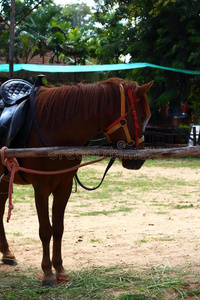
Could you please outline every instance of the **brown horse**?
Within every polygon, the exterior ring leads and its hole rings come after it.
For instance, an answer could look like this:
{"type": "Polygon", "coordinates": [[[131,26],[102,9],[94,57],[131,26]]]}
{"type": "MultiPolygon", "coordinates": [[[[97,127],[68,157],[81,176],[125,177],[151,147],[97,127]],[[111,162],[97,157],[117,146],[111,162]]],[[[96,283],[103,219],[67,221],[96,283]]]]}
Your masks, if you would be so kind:
{"type": "MultiPolygon", "coordinates": [[[[85,144],[94,136],[103,132],[106,136],[108,141],[116,144],[119,142],[128,147],[144,149],[144,138],[143,133],[146,125],[150,117],[150,110],[146,93],[153,82],[140,86],[134,81],[127,81],[117,78],[113,78],[106,81],[90,84],[81,84],[49,88],[45,87],[39,88],[35,101],[35,113],[37,121],[42,137],[49,146],[80,146],[85,144]]],[[[39,235],[42,243],[43,251],[42,263],[43,275],[42,284],[46,286],[52,286],[56,284],[59,277],[67,278],[68,275],[63,266],[61,251],[62,236],[64,231],[63,220],[65,209],[72,190],[73,178],[77,171],[71,171],[67,173],[56,175],[44,175],[24,174],[26,183],[17,172],[15,179],[15,184],[32,184],[34,191],[35,201],[39,222],[39,235]],[[53,193],[52,220],[49,219],[49,195],[53,193]],[[53,236],[53,245],[52,260],[50,257],[50,241],[53,236]],[[54,274],[52,268],[56,269],[54,274]]],[[[45,171],[60,170],[78,165],[81,161],[80,157],[74,157],[73,160],[63,156],[56,159],[44,158],[25,158],[21,160],[21,165],[26,168],[45,171]]],[[[10,250],[5,234],[3,219],[5,205],[8,195],[9,174],[4,176],[0,186],[0,250],[4,256],[2,260],[6,265],[15,262],[15,257],[10,250]]],[[[43,145],[37,131],[33,125],[26,147],[36,148],[43,147],[43,145]]],[[[134,160],[126,159],[122,160],[123,167],[131,169],[139,169],[145,161],[139,160],[134,160]]],[[[2,164],[1,166],[1,175],[4,172],[2,164]]]]}

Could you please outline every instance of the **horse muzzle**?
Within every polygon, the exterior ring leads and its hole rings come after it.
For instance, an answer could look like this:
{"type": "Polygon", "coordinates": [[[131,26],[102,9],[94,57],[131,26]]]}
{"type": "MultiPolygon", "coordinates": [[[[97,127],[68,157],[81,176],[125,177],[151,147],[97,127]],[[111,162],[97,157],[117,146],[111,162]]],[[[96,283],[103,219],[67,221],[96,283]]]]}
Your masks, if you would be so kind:
{"type": "MultiPolygon", "coordinates": [[[[127,169],[133,170],[137,170],[140,169],[146,160],[144,159],[140,159],[137,157],[131,159],[129,158],[123,158],[122,161],[122,166],[127,169]]],[[[139,148],[137,147],[137,149],[144,149],[144,136],[143,136],[138,140],[138,144],[137,146],[139,146],[139,148]]]]}
{"type": "Polygon", "coordinates": [[[145,160],[129,159],[122,159],[122,166],[127,169],[133,170],[137,170],[141,168],[145,161],[145,160]]]}

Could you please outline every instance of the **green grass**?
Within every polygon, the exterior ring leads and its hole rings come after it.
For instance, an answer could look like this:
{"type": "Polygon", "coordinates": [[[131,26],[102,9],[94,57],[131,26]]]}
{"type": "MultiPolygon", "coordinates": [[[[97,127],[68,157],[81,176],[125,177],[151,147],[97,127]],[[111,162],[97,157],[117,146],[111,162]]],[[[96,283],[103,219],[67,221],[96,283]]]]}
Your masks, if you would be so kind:
{"type": "Polygon", "coordinates": [[[156,211],[158,212],[154,212],[159,215],[160,214],[166,214],[168,212],[162,211],[156,211]]]}
{"type": "Polygon", "coordinates": [[[26,186],[14,185],[14,196],[16,193],[17,197],[14,197],[14,203],[28,203],[33,202],[32,200],[34,197],[33,187],[32,189],[30,185],[26,186]]]}
{"type": "MultiPolygon", "coordinates": [[[[167,214],[169,208],[175,208],[176,205],[170,199],[175,199],[178,193],[185,202],[188,202],[188,208],[191,207],[190,201],[191,193],[197,194],[199,190],[199,182],[198,178],[188,185],[188,181],[178,176],[171,178],[160,175],[153,177],[152,178],[150,170],[148,175],[136,171],[132,171],[134,175],[124,178],[123,179],[122,172],[112,173],[108,173],[102,185],[98,190],[87,192],[78,186],[78,190],[76,194],[72,194],[70,201],[75,201],[79,203],[76,207],[76,211],[70,212],[74,214],[78,217],[103,215],[107,216],[119,213],[123,206],[124,213],[128,213],[135,209],[140,205],[147,205],[158,206],[167,207],[162,211],[154,211],[158,214],[167,214]],[[159,192],[166,192],[166,202],[159,202],[159,192]],[[184,193],[182,191],[182,187],[187,187],[190,192],[184,193]],[[149,198],[149,192],[152,195],[153,190],[155,197],[153,198],[149,198]],[[112,207],[105,209],[105,206],[111,205],[113,203],[112,207]],[[92,200],[96,206],[91,204],[90,200],[92,200]],[[84,202],[81,201],[84,197],[84,202]],[[98,202],[98,208],[96,207],[98,202]]],[[[188,168],[199,167],[200,160],[193,159],[195,162],[186,159],[184,160],[179,160],[154,160],[145,162],[146,167],[152,167],[152,162],[157,167],[173,168],[178,167],[184,162],[188,168]]],[[[94,186],[100,182],[103,172],[96,172],[95,167],[85,169],[81,169],[79,178],[87,185],[94,186]]],[[[200,195],[192,205],[198,207],[199,205],[200,195]]],[[[180,209],[181,205],[176,207],[180,209]]],[[[103,166],[106,166],[105,161],[103,166]]],[[[120,164],[118,161],[116,164],[120,164]]]]}
{"type": "Polygon", "coordinates": [[[41,287],[41,281],[37,278],[41,272],[37,270],[26,270],[22,273],[17,271],[17,269],[13,269],[13,271],[3,272],[0,273],[0,299],[5,300],[32,300],[39,299],[66,300],[93,299],[112,300],[116,299],[120,300],[139,299],[137,300],[152,299],[157,299],[161,300],[168,299],[174,300],[183,299],[199,299],[200,291],[199,285],[200,280],[193,275],[187,267],[180,269],[171,269],[167,264],[158,268],[145,267],[147,268],[134,267],[127,269],[120,266],[115,266],[107,268],[97,268],[85,269],[77,271],[71,271],[70,276],[71,280],[67,283],[61,283],[58,287],[49,289],[41,287]]]}
{"type": "Polygon", "coordinates": [[[183,209],[192,208],[195,206],[192,204],[188,204],[190,205],[177,205],[173,208],[176,209],[183,209]]]}
{"type": "Polygon", "coordinates": [[[111,210],[96,211],[81,213],[78,215],[76,215],[77,217],[82,216],[95,216],[99,215],[103,214],[101,215],[107,215],[121,212],[125,212],[124,213],[132,211],[132,208],[126,207],[120,207],[119,209],[113,210],[115,209],[111,210]]]}
{"type": "Polygon", "coordinates": [[[150,159],[146,160],[145,165],[145,166],[150,167],[154,166],[158,167],[177,168],[184,168],[186,167],[194,169],[198,169],[200,165],[200,157],[195,158],[193,157],[188,157],[188,158],[164,159],[150,159]]]}

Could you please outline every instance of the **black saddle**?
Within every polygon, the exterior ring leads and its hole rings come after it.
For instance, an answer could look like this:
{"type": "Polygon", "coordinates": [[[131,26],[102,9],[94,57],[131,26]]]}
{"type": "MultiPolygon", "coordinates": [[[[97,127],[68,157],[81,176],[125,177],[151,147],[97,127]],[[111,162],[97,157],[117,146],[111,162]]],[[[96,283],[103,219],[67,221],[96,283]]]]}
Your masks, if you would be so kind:
{"type": "Polygon", "coordinates": [[[29,97],[31,90],[33,86],[28,82],[24,80],[18,79],[11,79],[2,84],[0,91],[0,147],[5,146],[14,148],[23,147],[27,140],[32,124],[32,119],[30,109],[30,104],[29,97]]]}

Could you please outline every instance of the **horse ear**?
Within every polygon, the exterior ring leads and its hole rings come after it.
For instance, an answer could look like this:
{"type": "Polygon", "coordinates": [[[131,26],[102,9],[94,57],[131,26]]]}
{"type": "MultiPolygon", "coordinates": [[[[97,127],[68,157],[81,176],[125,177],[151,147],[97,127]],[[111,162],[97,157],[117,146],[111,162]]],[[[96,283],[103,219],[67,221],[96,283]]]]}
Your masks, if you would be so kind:
{"type": "Polygon", "coordinates": [[[151,82],[144,84],[143,85],[138,87],[138,89],[136,93],[137,95],[137,97],[141,97],[145,94],[147,93],[147,92],[153,84],[154,82],[155,81],[151,81],[151,82]]]}

